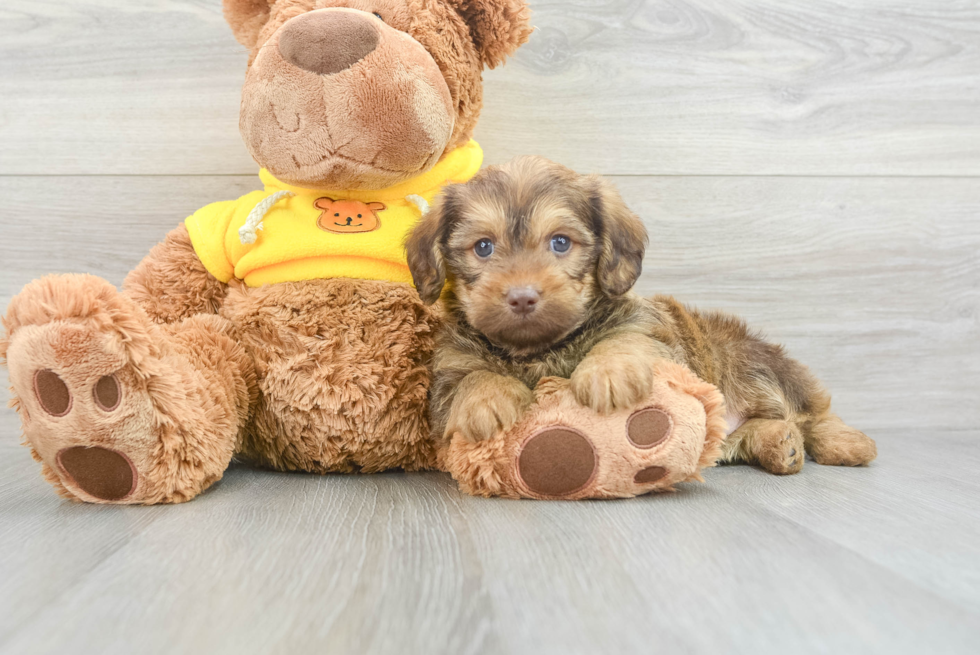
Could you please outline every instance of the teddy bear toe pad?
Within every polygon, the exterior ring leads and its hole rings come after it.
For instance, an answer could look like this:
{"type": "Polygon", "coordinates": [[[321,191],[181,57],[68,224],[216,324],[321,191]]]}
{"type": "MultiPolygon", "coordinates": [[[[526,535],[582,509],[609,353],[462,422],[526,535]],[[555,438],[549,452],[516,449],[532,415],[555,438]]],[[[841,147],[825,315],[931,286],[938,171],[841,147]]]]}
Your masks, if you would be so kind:
{"type": "Polygon", "coordinates": [[[34,376],[34,390],[38,403],[43,410],[54,417],[61,417],[68,414],[72,405],[72,397],[68,387],[58,374],[49,369],[37,370],[34,376]]]}
{"type": "Polygon", "coordinates": [[[96,404],[103,410],[107,412],[111,412],[118,408],[121,400],[121,387],[115,375],[106,375],[101,377],[94,387],[93,392],[96,404]]]}
{"type": "Polygon", "coordinates": [[[648,484],[658,482],[669,474],[669,472],[666,468],[659,466],[653,466],[642,469],[634,477],[634,481],[638,484],[648,484]]]}
{"type": "Polygon", "coordinates": [[[645,449],[652,448],[668,439],[673,429],[673,421],[669,413],[662,409],[652,407],[639,410],[631,415],[627,421],[626,431],[629,441],[638,448],[645,449]]]}

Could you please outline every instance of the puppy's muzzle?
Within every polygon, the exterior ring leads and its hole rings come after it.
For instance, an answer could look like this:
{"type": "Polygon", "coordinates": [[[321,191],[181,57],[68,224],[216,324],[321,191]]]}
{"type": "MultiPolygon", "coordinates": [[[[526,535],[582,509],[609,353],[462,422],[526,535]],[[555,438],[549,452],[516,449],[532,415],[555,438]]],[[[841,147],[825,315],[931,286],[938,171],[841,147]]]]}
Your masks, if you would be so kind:
{"type": "Polygon", "coordinates": [[[534,312],[540,299],[540,293],[531,287],[517,287],[509,289],[506,299],[507,304],[514,313],[522,316],[526,316],[534,312]]]}

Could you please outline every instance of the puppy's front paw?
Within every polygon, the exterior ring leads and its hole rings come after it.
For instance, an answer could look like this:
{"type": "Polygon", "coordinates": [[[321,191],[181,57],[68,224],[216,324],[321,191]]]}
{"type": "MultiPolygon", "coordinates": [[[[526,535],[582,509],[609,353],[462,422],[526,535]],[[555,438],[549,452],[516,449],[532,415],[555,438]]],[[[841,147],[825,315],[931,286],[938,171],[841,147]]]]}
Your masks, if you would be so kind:
{"type": "Polygon", "coordinates": [[[631,356],[624,354],[611,354],[599,357],[586,357],[574,371],[570,380],[572,392],[579,403],[600,414],[608,414],[621,409],[631,408],[642,401],[651,393],[653,382],[653,363],[643,356],[631,356]]]}
{"type": "Polygon", "coordinates": [[[497,381],[484,383],[474,389],[457,397],[454,401],[447,433],[450,437],[456,431],[471,441],[486,440],[511,428],[519,419],[533,401],[532,391],[516,380],[510,380],[497,376],[497,381]]]}

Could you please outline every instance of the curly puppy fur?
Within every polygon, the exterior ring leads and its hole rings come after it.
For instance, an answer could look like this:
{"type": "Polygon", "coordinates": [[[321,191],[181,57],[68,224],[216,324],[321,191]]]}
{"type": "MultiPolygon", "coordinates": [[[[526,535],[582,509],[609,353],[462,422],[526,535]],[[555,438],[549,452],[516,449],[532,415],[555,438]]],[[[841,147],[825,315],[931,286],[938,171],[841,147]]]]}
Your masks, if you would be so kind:
{"type": "Polygon", "coordinates": [[[410,238],[406,247],[415,283],[425,303],[441,301],[446,319],[437,337],[430,402],[430,420],[434,436],[445,443],[456,431],[473,440],[486,439],[512,426],[531,403],[532,391],[543,377],[567,377],[578,402],[602,414],[631,406],[649,393],[656,361],[663,358],[685,365],[723,392],[731,419],[739,425],[723,444],[722,460],[754,462],[774,474],[796,473],[802,467],[804,448],[819,464],[866,465],[877,455],[874,442],[830,412],[830,396],[806,367],[786,356],[782,348],[756,337],[740,319],[720,313],[699,313],[664,295],[645,300],[630,291],[640,273],[647,237],[643,226],[610,183],[596,176],[583,176],[542,158],[526,157],[484,171],[468,184],[451,186],[410,238]]]}

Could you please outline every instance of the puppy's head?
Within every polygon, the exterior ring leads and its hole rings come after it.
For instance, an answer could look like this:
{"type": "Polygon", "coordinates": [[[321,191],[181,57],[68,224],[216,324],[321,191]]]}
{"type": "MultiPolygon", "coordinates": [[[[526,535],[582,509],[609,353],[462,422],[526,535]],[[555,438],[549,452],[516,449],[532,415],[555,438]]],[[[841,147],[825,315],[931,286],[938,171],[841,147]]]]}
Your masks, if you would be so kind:
{"type": "Polygon", "coordinates": [[[454,299],[449,308],[463,313],[468,323],[494,343],[519,354],[545,349],[582,325],[595,301],[626,294],[639,276],[647,237],[641,221],[626,207],[615,187],[597,176],[581,176],[567,168],[538,157],[524,157],[483,171],[468,183],[450,186],[407,241],[408,261],[418,292],[429,305],[438,299],[448,281],[454,299]]]}

